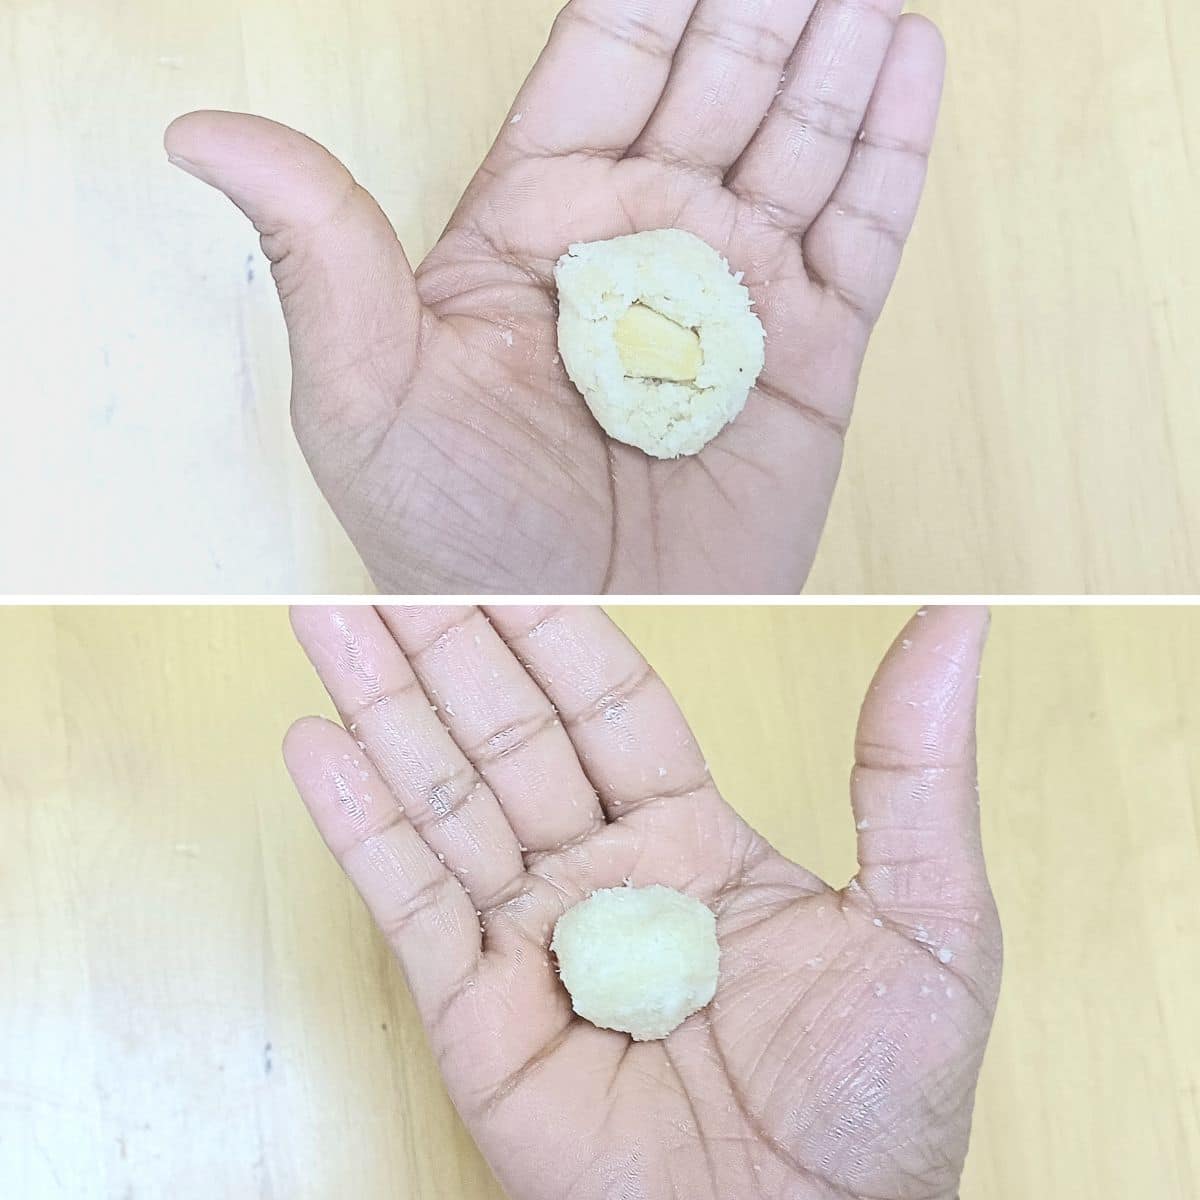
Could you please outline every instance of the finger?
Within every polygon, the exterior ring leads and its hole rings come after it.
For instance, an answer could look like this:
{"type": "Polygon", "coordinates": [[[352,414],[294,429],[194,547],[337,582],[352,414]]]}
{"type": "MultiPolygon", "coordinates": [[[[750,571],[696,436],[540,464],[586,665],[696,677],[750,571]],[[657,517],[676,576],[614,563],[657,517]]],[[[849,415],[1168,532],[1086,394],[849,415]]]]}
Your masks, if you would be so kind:
{"type": "Polygon", "coordinates": [[[376,771],[347,732],[329,721],[311,717],[293,725],[284,741],[284,758],[290,774],[321,835],[359,892],[401,963],[419,1009],[427,1019],[441,1010],[447,996],[476,969],[481,953],[480,925],[472,901],[411,825],[376,771]]]}
{"type": "Polygon", "coordinates": [[[979,670],[989,619],[985,607],[924,609],[909,622],[879,667],[860,715],[851,798],[858,831],[858,886],[886,921],[899,925],[948,963],[972,941],[972,927],[990,903],[981,842],[975,758],[975,720],[979,670]]]}
{"type": "Polygon", "coordinates": [[[395,387],[407,380],[415,363],[422,315],[412,271],[391,224],[371,196],[357,184],[344,166],[320,145],[294,130],[260,117],[233,113],[199,111],[180,117],[166,130],[165,146],[173,164],[221,191],[248,216],[260,236],[279,290],[291,346],[298,423],[320,420],[328,411],[361,423],[391,417],[396,403],[395,387]]]}
{"type": "Polygon", "coordinates": [[[529,851],[546,851],[579,841],[605,824],[603,812],[554,708],[478,608],[416,607],[381,608],[381,615],[454,738],[496,796],[522,846],[529,851]]]}
{"type": "Polygon", "coordinates": [[[671,693],[634,647],[599,608],[532,609],[496,607],[485,610],[497,631],[557,709],[583,768],[610,819],[616,819],[652,802],[674,800],[712,785],[706,763],[671,693]]]}
{"type": "Polygon", "coordinates": [[[824,206],[846,167],[892,38],[903,0],[819,0],[789,67],[783,90],[730,178],[729,185],[735,193],[764,209],[775,223],[796,233],[804,231],[824,206]]]}
{"type": "Polygon", "coordinates": [[[676,55],[675,65],[655,113],[632,149],[634,153],[726,172],[747,146],[779,91],[784,70],[813,8],[812,0],[753,0],[701,0],[676,55]]]}
{"type": "Polygon", "coordinates": [[[486,166],[498,170],[522,158],[587,153],[620,157],[637,137],[653,112],[668,77],[678,44],[697,0],[573,0],[560,12],[544,51],[519,94],[486,166]]]}
{"type": "Polygon", "coordinates": [[[896,275],[906,241],[916,217],[937,122],[945,67],[945,47],[937,28],[924,18],[910,13],[901,19],[850,163],[831,200],[806,234],[804,248],[811,272],[872,320],[878,317],[896,275]]]}
{"type": "Polygon", "coordinates": [[[524,865],[516,838],[492,792],[474,770],[445,729],[401,651],[374,610],[368,607],[298,608],[292,610],[293,628],[341,715],[418,832],[462,884],[478,909],[485,911],[520,893],[524,885],[524,865]]]}

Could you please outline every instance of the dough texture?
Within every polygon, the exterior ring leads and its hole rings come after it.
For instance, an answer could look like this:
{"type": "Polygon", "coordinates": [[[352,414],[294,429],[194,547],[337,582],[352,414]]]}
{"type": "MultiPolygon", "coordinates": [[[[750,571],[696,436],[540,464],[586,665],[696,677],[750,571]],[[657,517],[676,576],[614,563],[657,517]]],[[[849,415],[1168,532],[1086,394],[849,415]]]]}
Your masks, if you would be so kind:
{"type": "Polygon", "coordinates": [[[714,914],[702,903],[670,888],[658,885],[644,888],[626,887],[602,890],[567,911],[556,924],[551,947],[558,959],[560,975],[571,997],[574,1011],[595,1025],[631,1034],[637,1042],[664,1038],[693,1013],[707,1005],[714,996],[718,980],[719,951],[714,914]]]}
{"type": "Polygon", "coordinates": [[[694,235],[677,229],[664,229],[571,246],[555,268],[560,302],[558,338],[564,366],[607,434],[663,460],[697,453],[740,413],[764,365],[765,334],[748,291],[716,250],[694,235]]]}

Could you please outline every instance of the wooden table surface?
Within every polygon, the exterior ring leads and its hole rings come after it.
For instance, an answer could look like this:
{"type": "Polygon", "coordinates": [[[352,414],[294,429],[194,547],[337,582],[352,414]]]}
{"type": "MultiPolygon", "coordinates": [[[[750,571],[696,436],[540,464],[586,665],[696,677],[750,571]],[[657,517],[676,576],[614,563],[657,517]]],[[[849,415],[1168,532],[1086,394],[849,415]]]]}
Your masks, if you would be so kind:
{"type": "MultiPolygon", "coordinates": [[[[367,585],[361,565],[312,485],[288,428],[286,344],[272,288],[252,230],[224,200],[166,165],[159,138],[170,117],[196,107],[249,108],[300,127],[332,146],[381,200],[415,259],[433,243],[537,52],[560,0],[258,0],[12,0],[0,6],[0,132],[9,183],[0,193],[6,302],[0,332],[8,399],[0,462],[0,591],[355,592],[367,585]]],[[[846,466],[810,589],[838,593],[1200,592],[1200,233],[1200,74],[1189,68],[1200,45],[1200,7],[1191,0],[1094,0],[1086,5],[1014,0],[999,6],[920,0],[948,35],[951,63],[945,118],[926,205],[897,290],[869,356],[846,466]]]]}
{"type": "MultiPolygon", "coordinates": [[[[448,1103],[398,974],[359,902],[318,840],[281,767],[277,745],[291,718],[329,706],[291,638],[283,611],[276,609],[9,610],[0,612],[0,819],[0,1195],[25,1200],[202,1200],[259,1197],[269,1200],[489,1200],[500,1195],[448,1103]]],[[[999,1021],[986,1063],[963,1199],[1194,1200],[1200,1172],[1200,959],[1195,928],[1200,902],[1200,614],[1193,610],[1004,610],[997,613],[984,675],[981,744],[986,845],[1006,930],[1007,968],[999,1021]]],[[[727,797],[785,852],[840,884],[853,872],[853,828],[846,797],[854,718],[874,665],[906,615],[896,609],[660,609],[615,614],[677,691],[727,797]]]]}

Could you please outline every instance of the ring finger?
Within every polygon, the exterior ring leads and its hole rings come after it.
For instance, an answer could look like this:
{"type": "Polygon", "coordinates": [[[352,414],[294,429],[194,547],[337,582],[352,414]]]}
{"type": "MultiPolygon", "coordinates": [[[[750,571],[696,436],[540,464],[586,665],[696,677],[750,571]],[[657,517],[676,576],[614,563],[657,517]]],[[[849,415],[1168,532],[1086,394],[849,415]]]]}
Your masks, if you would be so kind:
{"type": "Polygon", "coordinates": [[[356,737],[414,827],[468,892],[478,908],[487,910],[519,893],[525,885],[525,868],[518,841],[492,791],[469,762],[442,723],[401,650],[374,609],[367,607],[293,609],[292,622],[298,639],[314,665],[349,731],[356,737]]]}

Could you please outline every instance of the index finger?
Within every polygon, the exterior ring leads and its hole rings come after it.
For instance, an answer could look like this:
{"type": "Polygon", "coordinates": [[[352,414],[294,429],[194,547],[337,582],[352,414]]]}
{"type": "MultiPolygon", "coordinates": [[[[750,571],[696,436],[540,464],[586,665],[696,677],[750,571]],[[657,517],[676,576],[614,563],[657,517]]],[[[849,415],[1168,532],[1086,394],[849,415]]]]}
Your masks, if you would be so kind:
{"type": "Polygon", "coordinates": [[[697,0],[572,0],[559,14],[545,48],[521,90],[484,169],[501,170],[522,158],[556,156],[582,152],[620,157],[637,138],[653,114],[668,78],[677,49],[697,0]]]}

